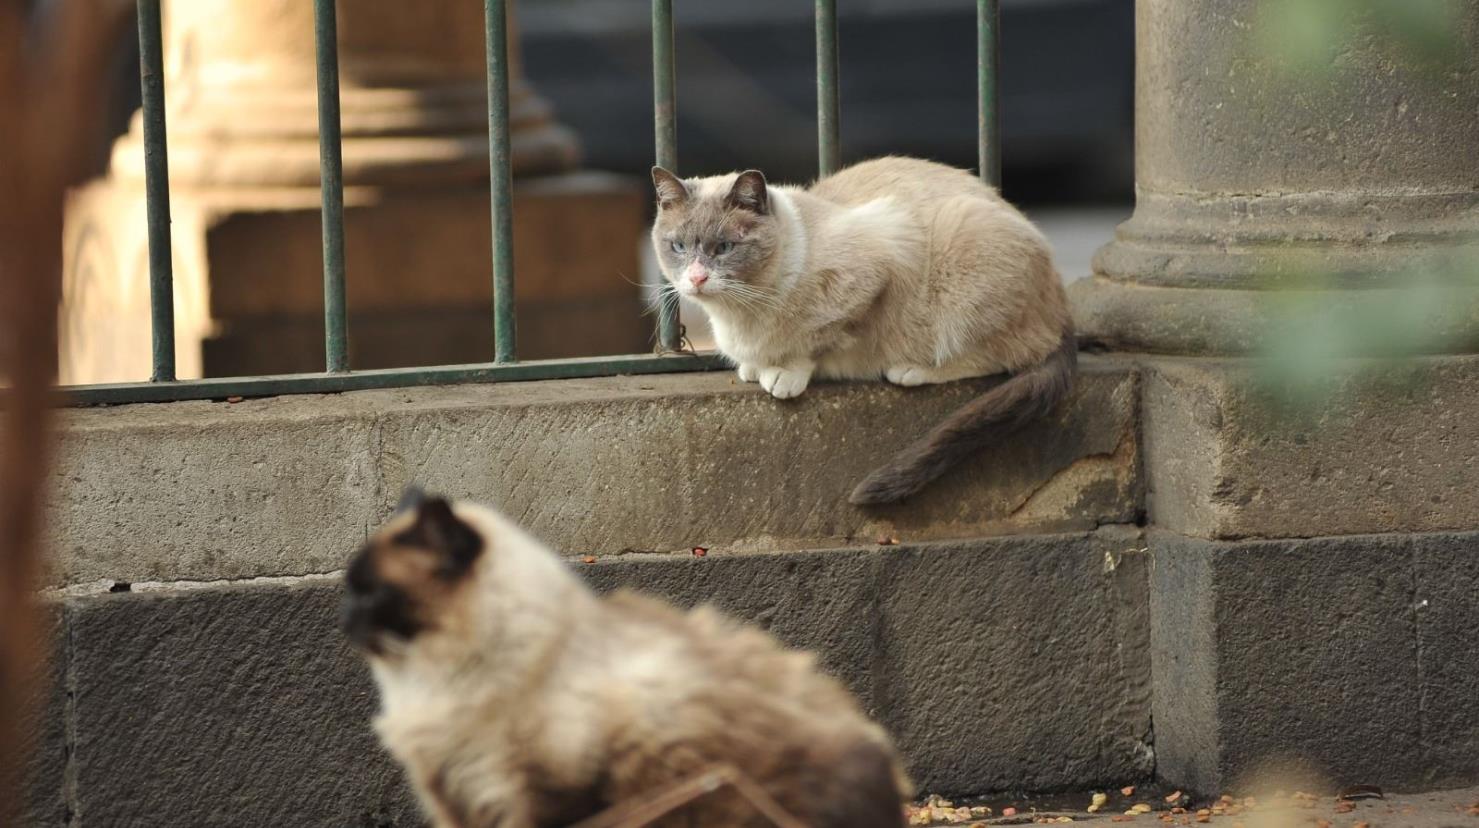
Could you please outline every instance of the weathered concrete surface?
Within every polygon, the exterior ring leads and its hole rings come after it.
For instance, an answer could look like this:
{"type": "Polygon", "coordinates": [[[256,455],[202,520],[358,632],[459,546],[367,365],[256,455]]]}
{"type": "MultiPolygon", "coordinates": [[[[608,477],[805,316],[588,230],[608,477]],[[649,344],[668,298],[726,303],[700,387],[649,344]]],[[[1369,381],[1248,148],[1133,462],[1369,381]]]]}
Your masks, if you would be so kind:
{"type": "MultiPolygon", "coordinates": [[[[732,614],[767,627],[791,644],[821,650],[823,663],[858,691],[873,712],[895,733],[922,788],[965,792],[992,787],[1064,788],[1148,777],[1150,772],[1146,574],[1139,533],[1108,528],[1097,533],[806,553],[690,556],[620,556],[579,568],[599,589],[633,586],[689,605],[710,600],[732,614]]],[[[292,825],[411,825],[413,810],[393,765],[377,748],[368,726],[374,688],[334,628],[339,579],[316,577],[218,586],[141,585],[136,592],[73,597],[65,602],[74,698],[67,723],[75,787],[66,796],[81,825],[279,824],[290,814],[292,825]]]]}
{"type": "Polygon", "coordinates": [[[1144,777],[1152,770],[1150,703],[1146,574],[1139,533],[1107,532],[1093,546],[1072,548],[1052,538],[1014,539],[985,554],[964,545],[948,550],[923,549],[884,558],[880,581],[884,662],[874,674],[878,705],[923,788],[944,793],[1010,789],[1048,790],[1083,784],[1072,780],[1097,779],[1099,784],[1144,777]]]}
{"type": "Polygon", "coordinates": [[[64,826],[68,824],[69,807],[66,794],[67,744],[67,696],[65,667],[70,654],[65,635],[61,608],[53,604],[44,610],[42,628],[50,646],[44,669],[33,689],[35,696],[31,708],[34,718],[19,750],[28,757],[29,766],[23,782],[23,797],[19,814],[21,825],[64,826]]]}
{"type": "Polygon", "coordinates": [[[1147,0],[1137,4],[1136,148],[1139,188],[1158,194],[1196,195],[1354,193],[1474,193],[1479,174],[1479,142],[1471,128],[1473,113],[1479,105],[1479,54],[1471,47],[1479,41],[1479,14],[1470,0],[1455,3],[1449,35],[1455,40],[1439,75],[1420,72],[1421,57],[1397,28],[1352,7],[1337,24],[1324,31],[1338,55],[1321,68],[1330,74],[1316,77],[1292,62],[1310,55],[1292,54],[1267,41],[1269,28],[1291,20],[1258,0],[1147,0]]]}
{"type": "Polygon", "coordinates": [[[1245,790],[1253,787],[1316,790],[1363,783],[1410,791],[1471,782],[1479,776],[1479,652],[1472,634],[1479,626],[1479,534],[1382,535],[1294,541],[1216,542],[1152,533],[1151,628],[1157,773],[1168,782],[1205,793],[1245,790]]]}
{"type": "MultiPolygon", "coordinates": [[[[1247,324],[1250,310],[1261,315],[1255,295],[1270,288],[1403,287],[1428,271],[1430,262],[1474,253],[1479,224],[1479,133],[1472,128],[1479,97],[1479,2],[1444,3],[1443,41],[1415,45],[1408,31],[1355,5],[1310,29],[1289,20],[1299,5],[1237,0],[1142,0],[1136,3],[1136,210],[1094,259],[1096,277],[1071,286],[1079,329],[1087,338],[1116,348],[1197,355],[1241,353],[1260,326],[1247,324]],[[1175,288],[1148,295],[1135,287],[1175,288]],[[1328,51],[1309,41],[1328,36],[1328,51]]],[[[1473,349],[1473,335],[1446,348],[1455,352],[1473,349]]]]}
{"type": "Polygon", "coordinates": [[[1143,425],[1148,514],[1156,527],[1188,535],[1213,538],[1287,537],[1479,529],[1479,421],[1479,357],[1450,357],[1340,365],[1348,373],[1332,376],[1328,398],[1305,410],[1278,404],[1259,381],[1257,364],[1243,360],[1155,359],[1146,361],[1143,425]]]}
{"type": "Polygon", "coordinates": [[[1175,538],[1158,537],[1152,550],[1150,587],[1151,605],[1152,719],[1156,732],[1157,777],[1195,792],[1220,793],[1223,781],[1216,765],[1220,752],[1219,732],[1215,725],[1219,711],[1213,581],[1207,555],[1185,551],[1175,538]]]}
{"type": "Polygon", "coordinates": [[[365,531],[386,516],[406,483],[494,503],[569,555],[671,550],[703,545],[721,550],[794,548],[871,542],[884,535],[913,540],[1088,529],[1101,524],[1133,522],[1141,510],[1136,412],[1138,379],[1132,367],[1086,357],[1076,393],[1060,413],[981,453],[904,506],[868,513],[846,504],[846,494],[862,475],[987,387],[990,380],[910,390],[867,384],[820,384],[796,401],[778,401],[724,373],[451,387],[268,399],[231,404],[209,402],[67,411],[61,418],[61,443],[52,492],[53,584],[295,575],[337,570],[365,531]]]}
{"type": "Polygon", "coordinates": [[[72,770],[76,780],[70,806],[82,825],[412,825],[417,813],[396,769],[366,724],[375,702],[366,670],[337,634],[338,583],[320,580],[301,585],[242,586],[100,596],[69,601],[66,610],[72,649],[72,770]]]}

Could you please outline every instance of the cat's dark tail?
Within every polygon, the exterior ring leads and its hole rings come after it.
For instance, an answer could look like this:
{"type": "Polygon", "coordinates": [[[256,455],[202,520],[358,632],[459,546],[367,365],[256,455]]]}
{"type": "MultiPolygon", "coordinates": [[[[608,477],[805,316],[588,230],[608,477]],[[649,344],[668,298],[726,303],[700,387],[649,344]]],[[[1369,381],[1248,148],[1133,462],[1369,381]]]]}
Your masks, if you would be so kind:
{"type": "Polygon", "coordinates": [[[972,452],[1001,438],[1012,431],[1049,413],[1070,390],[1076,372],[1077,346],[1073,331],[1065,333],[1059,347],[1042,362],[1009,378],[980,397],[957,410],[920,440],[896,454],[887,464],[869,474],[852,492],[848,500],[855,505],[874,505],[892,503],[916,493],[972,452]]]}

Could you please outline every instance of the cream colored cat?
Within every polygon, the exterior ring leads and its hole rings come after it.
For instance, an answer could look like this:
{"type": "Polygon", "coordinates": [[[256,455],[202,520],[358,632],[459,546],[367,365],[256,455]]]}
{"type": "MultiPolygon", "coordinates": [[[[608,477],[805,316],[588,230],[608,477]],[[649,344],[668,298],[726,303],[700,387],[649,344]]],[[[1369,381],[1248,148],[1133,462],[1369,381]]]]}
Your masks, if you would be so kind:
{"type": "Polygon", "coordinates": [[[651,235],[662,270],[673,291],[698,303],[708,313],[719,349],[736,364],[741,380],[758,382],[776,398],[796,397],[814,377],[887,380],[900,385],[915,386],[1008,372],[1013,376],[952,416],[864,481],[852,492],[854,504],[892,502],[919,490],[970,451],[1051,410],[1070,389],[1077,353],[1065,293],[1044,236],[1017,210],[971,173],[927,161],[889,156],[853,165],[804,189],[769,185],[760,171],[684,180],[659,167],[652,170],[660,211],[651,235]]]}
{"type": "MultiPolygon", "coordinates": [[[[555,555],[502,516],[477,505],[424,497],[413,488],[397,513],[355,556],[347,569],[344,632],[368,660],[381,697],[375,728],[391,754],[402,763],[424,806],[440,828],[539,828],[569,825],[616,804],[643,801],[704,770],[725,764],[743,773],[792,816],[811,828],[903,828],[902,804],[910,787],[885,732],[867,719],[841,684],[816,670],[812,656],[783,649],[773,638],[704,609],[686,613],[628,593],[600,598],[555,555]]],[[[731,789],[703,796],[653,825],[728,828],[774,825],[731,789]]]]}

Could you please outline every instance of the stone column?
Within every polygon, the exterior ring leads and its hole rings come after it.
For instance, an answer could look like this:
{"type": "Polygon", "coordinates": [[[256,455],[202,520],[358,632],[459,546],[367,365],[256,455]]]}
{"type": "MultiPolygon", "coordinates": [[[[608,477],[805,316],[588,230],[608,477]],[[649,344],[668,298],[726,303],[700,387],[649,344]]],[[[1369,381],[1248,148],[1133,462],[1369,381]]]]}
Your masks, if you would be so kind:
{"type": "Polygon", "coordinates": [[[1137,210],[1096,258],[1095,277],[1074,288],[1082,335],[1113,348],[1176,353],[1240,353],[1256,347],[1263,289],[1307,287],[1306,278],[1317,277],[1327,286],[1400,288],[1415,269],[1479,238],[1479,3],[1457,3],[1454,51],[1441,62],[1423,63],[1383,21],[1359,21],[1326,62],[1308,55],[1315,71],[1297,72],[1269,48],[1270,13],[1281,4],[1238,0],[1140,0],[1137,4],[1137,210]]]}
{"type": "MultiPolygon", "coordinates": [[[[1142,455],[1152,568],[1149,582],[1156,772],[1174,786],[1204,792],[1330,791],[1361,782],[1403,790],[1457,784],[1479,772],[1479,658],[1471,636],[1479,618],[1479,502],[1473,484],[1479,464],[1479,366],[1474,283],[1479,222],[1479,0],[1454,1],[1447,57],[1426,63],[1403,48],[1400,26],[1352,16],[1330,55],[1306,54],[1323,71],[1293,75],[1264,47],[1273,11],[1371,8],[1379,4],[1257,0],[1137,0],[1137,209],[1096,260],[1096,276],[1071,287],[1081,334],[1140,371],[1142,455]],[[1288,299],[1325,313],[1347,306],[1413,330],[1435,323],[1452,327],[1417,357],[1321,360],[1300,386],[1320,388],[1298,408],[1262,381],[1271,362],[1245,358],[1266,346],[1265,325],[1279,319],[1288,299]],[[1432,317],[1410,314],[1411,298],[1433,287],[1443,296],[1432,317]]],[[[1381,352],[1383,338],[1375,325],[1341,334],[1354,356],[1381,352]]],[[[1324,348],[1338,331],[1315,327],[1305,346],[1324,348]]],[[[1286,347],[1280,357],[1297,365],[1302,351],[1286,347]]]]}
{"type": "MultiPolygon", "coordinates": [[[[322,366],[317,122],[312,4],[301,0],[167,0],[164,31],[180,376],[320,370],[322,366]]],[[[358,368],[487,360],[491,299],[485,51],[482,4],[465,0],[340,0],[339,33],[351,361],[358,368]]],[[[525,357],[637,350],[646,344],[638,294],[616,274],[634,272],[646,201],[638,186],[607,176],[571,172],[578,162],[577,142],[523,78],[515,28],[511,28],[511,132],[516,189],[515,230],[525,357]]],[[[135,116],[132,130],[115,144],[109,176],[77,194],[69,207],[62,363],[66,382],[126,381],[146,378],[149,348],[140,120],[135,116]]]]}

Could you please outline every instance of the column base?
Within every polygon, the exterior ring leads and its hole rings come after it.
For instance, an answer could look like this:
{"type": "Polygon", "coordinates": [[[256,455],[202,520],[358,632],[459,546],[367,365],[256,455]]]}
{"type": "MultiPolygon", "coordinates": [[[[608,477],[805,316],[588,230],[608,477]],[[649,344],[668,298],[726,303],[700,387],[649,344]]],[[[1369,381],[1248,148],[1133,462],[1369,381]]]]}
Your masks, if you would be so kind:
{"type": "Polygon", "coordinates": [[[1297,409],[1264,392],[1253,360],[1142,358],[1141,421],[1149,535],[1154,724],[1157,773],[1173,786],[1204,793],[1332,792],[1353,784],[1376,784],[1390,790],[1425,790],[1479,779],[1479,652],[1471,643],[1479,618],[1479,501],[1472,482],[1479,428],[1470,413],[1479,403],[1479,356],[1343,362],[1326,397],[1297,409]]]}
{"type": "Polygon", "coordinates": [[[1398,312],[1413,316],[1396,323],[1408,327],[1401,343],[1386,338],[1353,336],[1340,357],[1476,353],[1479,345],[1479,285],[1438,283],[1423,272],[1424,280],[1409,287],[1383,287],[1354,290],[1264,290],[1158,286],[1097,276],[1073,282],[1068,288],[1080,341],[1087,347],[1129,352],[1196,356],[1219,355],[1248,355],[1266,352],[1270,336],[1311,321],[1326,321],[1357,327],[1371,317],[1391,319],[1398,312]]]}
{"type": "MultiPolygon", "coordinates": [[[[178,373],[183,378],[323,370],[321,222],[317,188],[178,188],[172,193],[178,373]]],[[[351,367],[360,369],[490,361],[492,354],[491,236],[487,188],[474,185],[434,190],[389,190],[358,187],[346,190],[346,253],[351,367]]],[[[520,357],[535,358],[642,352],[650,348],[651,319],[643,315],[639,254],[646,232],[647,191],[641,181],[597,173],[573,173],[515,183],[514,238],[520,357]]],[[[149,376],[150,348],[147,254],[142,187],[129,178],[95,183],[77,194],[69,206],[65,234],[62,358],[64,384],[137,381],[149,376]]]]}
{"type": "Polygon", "coordinates": [[[1228,543],[1154,533],[1150,536],[1151,654],[1157,775],[1172,785],[1205,794],[1231,793],[1264,796],[1278,790],[1331,794],[1353,785],[1378,785],[1388,791],[1425,790],[1472,783],[1479,775],[1479,654],[1472,645],[1472,632],[1479,620],[1479,533],[1377,535],[1228,543]]]}

